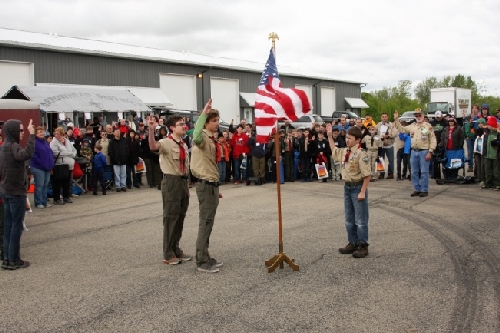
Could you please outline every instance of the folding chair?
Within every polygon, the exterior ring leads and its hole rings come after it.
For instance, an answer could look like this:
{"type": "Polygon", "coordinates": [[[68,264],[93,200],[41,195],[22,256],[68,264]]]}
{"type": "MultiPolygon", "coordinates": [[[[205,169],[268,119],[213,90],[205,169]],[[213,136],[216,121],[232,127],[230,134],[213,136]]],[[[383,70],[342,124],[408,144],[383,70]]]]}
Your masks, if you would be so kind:
{"type": "Polygon", "coordinates": [[[109,165],[106,165],[104,168],[104,176],[105,186],[106,190],[112,190],[114,183],[114,175],[113,166],[109,165]]]}
{"type": "Polygon", "coordinates": [[[442,166],[443,172],[443,179],[437,179],[436,183],[440,185],[447,183],[458,184],[463,184],[466,179],[465,174],[465,163],[468,161],[465,157],[464,149],[457,150],[446,150],[444,153],[444,158],[440,160],[442,166]],[[462,169],[462,176],[459,176],[458,173],[462,169]]]}
{"type": "MultiPolygon", "coordinates": [[[[86,173],[81,169],[86,169],[87,159],[84,159],[85,161],[82,159],[76,159],[75,162],[73,172],[73,181],[72,187],[75,186],[81,189],[82,193],[87,193],[86,187],[85,185],[86,177],[86,173]],[[82,163],[83,164],[83,168],[81,167],[82,163]]],[[[71,187],[71,191],[73,191],[72,189],[71,187]]]]}

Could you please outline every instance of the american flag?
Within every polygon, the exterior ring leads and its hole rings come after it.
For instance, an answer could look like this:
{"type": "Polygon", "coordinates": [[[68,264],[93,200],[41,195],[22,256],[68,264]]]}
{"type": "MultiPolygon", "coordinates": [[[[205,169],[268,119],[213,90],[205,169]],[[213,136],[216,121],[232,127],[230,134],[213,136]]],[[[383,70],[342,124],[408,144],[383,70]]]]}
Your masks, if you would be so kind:
{"type": "Polygon", "coordinates": [[[271,49],[268,60],[263,71],[257,90],[257,94],[255,102],[255,118],[257,142],[265,143],[268,142],[270,134],[274,132],[278,119],[284,119],[294,121],[310,111],[311,107],[309,100],[306,94],[303,90],[291,88],[282,88],[275,60],[273,49],[271,49]]]}

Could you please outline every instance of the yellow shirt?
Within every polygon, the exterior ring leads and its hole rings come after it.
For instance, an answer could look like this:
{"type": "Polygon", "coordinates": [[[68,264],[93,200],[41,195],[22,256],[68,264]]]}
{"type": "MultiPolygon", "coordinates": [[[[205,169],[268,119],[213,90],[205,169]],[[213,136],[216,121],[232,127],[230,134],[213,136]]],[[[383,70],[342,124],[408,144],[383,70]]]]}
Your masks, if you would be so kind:
{"type": "Polygon", "coordinates": [[[174,139],[164,138],[159,141],[159,154],[160,168],[164,174],[179,176],[189,176],[189,156],[187,147],[184,141],[182,139],[178,144],[174,139]],[[186,157],[185,166],[185,170],[183,173],[180,168],[180,148],[179,143],[184,147],[186,157]]]}
{"type": "Polygon", "coordinates": [[[413,123],[407,126],[402,126],[399,121],[395,121],[395,125],[398,131],[410,133],[411,141],[411,149],[421,149],[423,150],[428,149],[432,153],[436,148],[437,142],[432,127],[429,123],[423,122],[421,126],[418,125],[418,123],[413,123]]]}
{"type": "Polygon", "coordinates": [[[201,143],[197,144],[193,139],[192,157],[191,164],[191,170],[194,176],[200,179],[212,182],[219,182],[219,173],[216,161],[216,146],[213,138],[213,134],[204,128],[201,135],[202,139],[201,143]]]}
{"type": "Polygon", "coordinates": [[[342,179],[346,182],[355,182],[362,181],[366,177],[371,176],[371,168],[368,156],[366,151],[362,149],[357,146],[351,147],[351,151],[347,162],[345,162],[345,157],[348,152],[348,148],[338,148],[333,150],[332,156],[336,161],[340,161],[341,167],[342,179]]]}

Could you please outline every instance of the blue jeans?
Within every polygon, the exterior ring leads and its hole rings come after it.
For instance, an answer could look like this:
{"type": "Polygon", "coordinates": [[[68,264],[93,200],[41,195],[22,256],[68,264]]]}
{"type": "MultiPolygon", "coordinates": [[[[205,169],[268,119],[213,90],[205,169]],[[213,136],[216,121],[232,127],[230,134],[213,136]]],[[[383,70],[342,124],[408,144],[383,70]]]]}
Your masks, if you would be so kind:
{"type": "Polygon", "coordinates": [[[219,172],[219,180],[221,183],[225,182],[226,176],[226,161],[224,160],[220,160],[222,161],[217,162],[217,164],[219,172]]]}
{"type": "Polygon", "coordinates": [[[468,167],[473,167],[474,158],[473,157],[474,143],[475,139],[473,139],[468,138],[466,139],[467,151],[468,167]]]}
{"type": "Polygon", "coordinates": [[[7,259],[11,262],[16,262],[20,260],[20,241],[23,230],[23,222],[26,210],[26,196],[16,195],[3,195],[4,214],[3,253],[4,259],[7,259]]]}
{"type": "Polygon", "coordinates": [[[242,169],[240,168],[241,164],[241,160],[238,158],[233,157],[233,177],[235,182],[238,181],[246,180],[246,169],[242,169]],[[240,176],[240,172],[241,170],[241,174],[240,176]]]}
{"type": "Polygon", "coordinates": [[[294,152],[294,158],[293,162],[294,166],[293,173],[293,179],[298,179],[298,168],[300,161],[300,152],[294,152]]]}
{"type": "Polygon", "coordinates": [[[113,165],[113,169],[115,176],[115,185],[116,189],[123,188],[127,187],[126,186],[126,165],[113,165]]]}
{"type": "Polygon", "coordinates": [[[363,185],[350,186],[344,185],[344,198],[345,218],[345,222],[348,239],[348,243],[355,244],[359,242],[363,242],[368,244],[368,221],[369,217],[368,204],[368,191],[366,191],[365,198],[363,201],[358,201],[357,197],[363,185]]]}
{"type": "Polygon", "coordinates": [[[410,161],[411,167],[411,177],[414,189],[414,191],[419,192],[428,192],[429,174],[429,167],[430,161],[425,160],[425,156],[428,154],[428,150],[415,151],[412,149],[410,161]]]}
{"type": "MultiPolygon", "coordinates": [[[[393,175],[394,167],[394,147],[389,147],[391,148],[383,148],[382,150],[381,157],[383,160],[387,156],[388,161],[388,165],[387,170],[388,175],[393,175]]],[[[385,176],[385,172],[381,172],[380,174],[385,176]]]]}
{"type": "Polygon", "coordinates": [[[44,205],[42,206],[47,206],[48,201],[47,200],[47,189],[50,179],[50,171],[46,171],[32,167],[30,169],[32,174],[34,178],[35,185],[34,200],[35,206],[44,205]]]}

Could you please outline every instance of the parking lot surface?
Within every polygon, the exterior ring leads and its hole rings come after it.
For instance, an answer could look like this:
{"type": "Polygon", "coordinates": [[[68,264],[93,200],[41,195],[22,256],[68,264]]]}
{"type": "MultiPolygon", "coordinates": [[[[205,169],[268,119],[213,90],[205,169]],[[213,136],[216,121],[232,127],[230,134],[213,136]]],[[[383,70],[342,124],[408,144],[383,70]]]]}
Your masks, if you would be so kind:
{"type": "MultiPolygon", "coordinates": [[[[293,182],[282,185],[284,251],[301,267],[298,273],[287,267],[268,273],[264,263],[278,252],[278,215],[275,183],[262,186],[224,185],[210,244],[210,255],[225,263],[218,274],[198,273],[194,261],[172,266],[162,264],[162,207],[160,191],[150,188],[119,193],[111,192],[106,197],[87,194],[75,199],[73,204],[34,211],[26,219],[29,230],[22,235],[21,256],[32,263],[29,268],[12,271],[0,270],[2,316],[0,332],[326,332],[500,332],[500,192],[481,190],[475,185],[431,185],[427,198],[411,198],[412,184],[407,181],[381,180],[369,186],[370,222],[369,256],[362,260],[339,254],[337,249],[347,244],[344,223],[342,182],[314,183],[293,182]]],[[[182,250],[194,255],[198,224],[198,201],[193,187],[181,244],[182,250]]]]}

